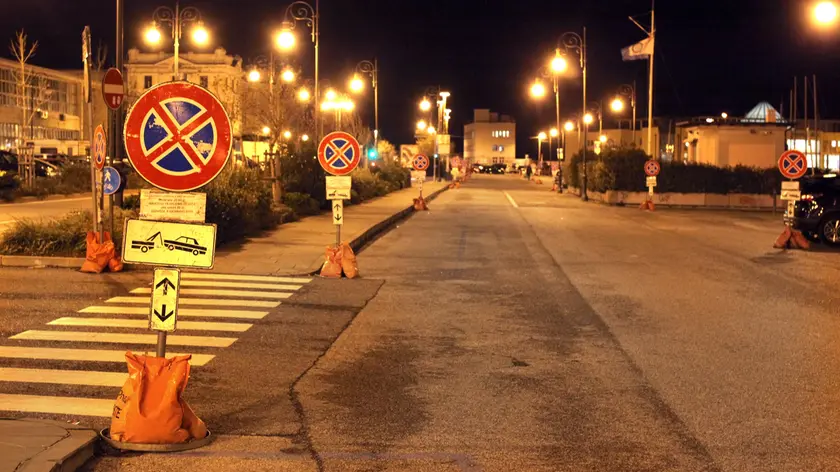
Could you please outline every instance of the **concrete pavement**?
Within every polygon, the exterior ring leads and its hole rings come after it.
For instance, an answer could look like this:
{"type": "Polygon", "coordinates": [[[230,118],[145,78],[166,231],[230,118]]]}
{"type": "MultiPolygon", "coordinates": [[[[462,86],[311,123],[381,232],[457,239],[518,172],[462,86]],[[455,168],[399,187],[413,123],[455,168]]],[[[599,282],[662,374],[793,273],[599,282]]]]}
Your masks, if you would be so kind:
{"type": "Polygon", "coordinates": [[[77,210],[86,210],[91,209],[92,205],[90,196],[74,196],[69,198],[52,199],[14,203],[0,203],[0,232],[4,231],[17,220],[24,219],[39,219],[58,218],[63,216],[70,212],[77,210]]]}

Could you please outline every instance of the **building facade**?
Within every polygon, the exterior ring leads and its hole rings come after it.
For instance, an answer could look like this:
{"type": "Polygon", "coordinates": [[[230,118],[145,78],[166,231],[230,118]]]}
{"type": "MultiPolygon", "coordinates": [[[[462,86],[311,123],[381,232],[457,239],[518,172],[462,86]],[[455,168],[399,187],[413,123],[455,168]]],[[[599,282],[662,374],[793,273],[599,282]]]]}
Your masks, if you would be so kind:
{"type": "Polygon", "coordinates": [[[82,93],[82,78],[80,74],[59,71],[28,64],[24,66],[22,83],[20,63],[0,58],[0,148],[19,153],[23,147],[32,147],[35,155],[67,154],[71,156],[87,154],[88,145],[82,93]]]}
{"type": "MultiPolygon", "coordinates": [[[[205,87],[218,97],[228,112],[235,138],[240,138],[242,134],[242,108],[245,78],[242,69],[241,57],[229,55],[225,49],[217,48],[211,53],[202,53],[190,52],[179,54],[179,74],[182,79],[205,87]]],[[[129,105],[135,101],[144,91],[155,85],[174,80],[174,55],[163,52],[144,53],[136,49],[129,49],[126,64],[126,98],[129,105]]]]}
{"type": "Polygon", "coordinates": [[[464,159],[474,164],[504,164],[510,166],[515,163],[516,155],[516,128],[514,120],[509,116],[492,112],[488,109],[475,109],[473,121],[464,126],[464,149],[463,155],[464,159]]]}

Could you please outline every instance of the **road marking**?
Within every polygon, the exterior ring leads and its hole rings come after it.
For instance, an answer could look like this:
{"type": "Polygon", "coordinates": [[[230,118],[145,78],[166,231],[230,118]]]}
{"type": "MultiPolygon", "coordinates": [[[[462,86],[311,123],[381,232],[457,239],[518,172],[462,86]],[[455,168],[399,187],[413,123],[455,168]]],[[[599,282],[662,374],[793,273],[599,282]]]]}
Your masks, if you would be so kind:
{"type": "Polygon", "coordinates": [[[247,281],[270,282],[293,283],[307,283],[311,281],[311,278],[284,277],[276,276],[240,275],[232,274],[201,273],[187,272],[182,272],[182,280],[187,279],[204,279],[227,280],[240,280],[247,281]]]}
{"type": "Polygon", "coordinates": [[[70,397],[40,396],[30,395],[0,394],[0,410],[21,412],[62,414],[76,416],[86,416],[111,417],[113,412],[114,399],[101,399],[70,397]]]}
{"type": "MultiPolygon", "coordinates": [[[[83,326],[149,329],[149,322],[145,320],[102,318],[85,318],[63,317],[47,323],[48,325],[71,326],[83,326]]],[[[203,322],[181,321],[177,323],[177,329],[192,330],[242,332],[246,331],[253,325],[245,323],[203,322]]]]}
{"type": "Polygon", "coordinates": [[[519,206],[510,194],[506,191],[504,193],[508,200],[514,208],[519,208],[519,206]]]}
{"type": "MultiPolygon", "coordinates": [[[[122,350],[102,350],[35,347],[9,346],[0,346],[0,358],[55,360],[92,362],[113,362],[124,363],[126,351],[122,350]]],[[[203,366],[215,357],[214,355],[202,354],[192,354],[191,366],[203,366]]],[[[182,356],[188,354],[182,353],[167,353],[168,356],[182,356]]],[[[134,351],[138,354],[154,355],[153,351],[142,352],[134,351]]]]}
{"type": "MultiPolygon", "coordinates": [[[[178,315],[188,317],[202,317],[244,319],[261,319],[268,315],[268,312],[262,311],[238,310],[191,309],[189,308],[179,308],[178,315]]],[[[151,310],[147,307],[100,306],[90,306],[78,311],[79,313],[110,314],[141,315],[149,316],[151,310]]],[[[149,304],[148,298],[146,298],[144,303],[149,304]]]]}
{"type": "MultiPolygon", "coordinates": [[[[157,344],[157,334],[138,334],[97,332],[29,330],[10,337],[9,339],[36,340],[45,341],[63,341],[130,344],[157,344]]],[[[169,335],[167,339],[167,345],[214,347],[228,347],[238,339],[234,338],[203,336],[169,335]]]]}
{"type": "Polygon", "coordinates": [[[256,289],[265,289],[280,290],[295,291],[300,289],[303,285],[291,285],[269,284],[238,282],[214,281],[182,280],[180,286],[186,286],[209,287],[247,288],[256,289]]]}
{"type": "MultiPolygon", "coordinates": [[[[199,289],[192,289],[186,288],[180,290],[180,294],[191,295],[212,295],[238,297],[253,298],[282,299],[288,298],[293,294],[286,292],[267,292],[251,291],[229,290],[199,289]]],[[[130,293],[137,294],[151,294],[151,287],[132,289],[130,293]]]]}
{"type": "Polygon", "coordinates": [[[109,387],[121,387],[129,377],[126,373],[118,372],[85,371],[75,370],[40,369],[18,368],[8,368],[0,367],[0,381],[78,385],[109,387]]]}
{"type": "MultiPolygon", "coordinates": [[[[220,299],[198,298],[179,298],[179,306],[184,305],[206,305],[255,307],[264,308],[273,308],[279,306],[282,302],[276,301],[240,300],[232,299],[220,299]]],[[[108,303],[138,303],[148,305],[151,303],[149,297],[114,297],[105,301],[108,303]]]]}

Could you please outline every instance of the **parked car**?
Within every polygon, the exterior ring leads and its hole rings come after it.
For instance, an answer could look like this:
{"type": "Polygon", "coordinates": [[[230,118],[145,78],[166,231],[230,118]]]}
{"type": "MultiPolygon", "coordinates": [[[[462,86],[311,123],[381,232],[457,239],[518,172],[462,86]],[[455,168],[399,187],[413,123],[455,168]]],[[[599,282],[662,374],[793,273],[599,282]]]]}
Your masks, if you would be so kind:
{"type": "Polygon", "coordinates": [[[793,228],[802,232],[811,241],[821,241],[832,246],[840,246],[840,178],[835,174],[827,174],[823,176],[805,176],[800,181],[800,199],[795,201],[793,215],[786,215],[785,220],[792,224],[793,228]]]}

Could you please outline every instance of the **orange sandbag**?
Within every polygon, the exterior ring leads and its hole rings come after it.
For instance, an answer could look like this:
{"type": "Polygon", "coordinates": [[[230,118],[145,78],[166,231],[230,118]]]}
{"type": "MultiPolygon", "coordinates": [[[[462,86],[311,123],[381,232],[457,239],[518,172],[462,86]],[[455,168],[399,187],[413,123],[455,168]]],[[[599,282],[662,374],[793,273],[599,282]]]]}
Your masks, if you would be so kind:
{"type": "Polygon", "coordinates": [[[86,259],[80,270],[89,273],[101,273],[108,265],[110,260],[115,257],[115,248],[109,232],[103,232],[103,241],[100,245],[98,238],[100,233],[94,232],[87,232],[86,241],[86,259]]]}
{"type": "Polygon", "coordinates": [[[413,204],[415,211],[423,211],[428,210],[428,208],[424,199],[422,198],[414,198],[414,204],[413,204]]]}
{"type": "Polygon", "coordinates": [[[347,278],[355,278],[359,276],[359,272],[357,263],[357,259],[353,250],[347,243],[341,243],[341,264],[344,274],[347,278]]]}
{"type": "Polygon", "coordinates": [[[114,272],[119,272],[123,270],[123,264],[120,257],[115,256],[115,257],[109,260],[108,265],[109,271],[114,272]]]}
{"type": "Polygon", "coordinates": [[[327,247],[325,251],[325,261],[321,269],[320,274],[323,277],[340,278],[342,273],[342,253],[340,248],[327,247]]]}
{"type": "Polygon", "coordinates": [[[187,385],[190,367],[189,362],[191,355],[177,356],[170,359],[140,355],[126,352],[129,375],[115,402],[110,430],[111,439],[122,442],[149,444],[168,444],[181,443],[194,439],[204,438],[207,433],[206,427],[181,397],[187,385]]]}

